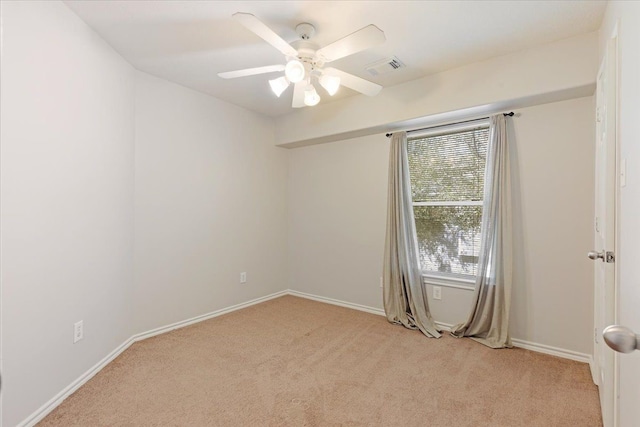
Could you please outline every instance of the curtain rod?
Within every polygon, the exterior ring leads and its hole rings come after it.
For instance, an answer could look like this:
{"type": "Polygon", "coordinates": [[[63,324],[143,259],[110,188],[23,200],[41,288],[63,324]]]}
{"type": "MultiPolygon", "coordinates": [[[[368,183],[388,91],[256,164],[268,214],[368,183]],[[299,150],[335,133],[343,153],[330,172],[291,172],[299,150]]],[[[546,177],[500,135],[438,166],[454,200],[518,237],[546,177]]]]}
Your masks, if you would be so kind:
{"type": "MultiPolygon", "coordinates": [[[[475,119],[457,122],[451,123],[450,124],[438,125],[433,126],[424,128],[414,129],[406,132],[408,133],[413,132],[433,129],[443,127],[459,124],[468,123],[483,120],[489,119],[491,117],[489,116],[485,117],[483,117],[475,119]]],[[[507,113],[503,113],[504,116],[508,116],[510,117],[514,116],[514,112],[512,111],[507,113]]],[[[386,137],[391,137],[393,133],[388,133],[387,132],[386,137]]]]}

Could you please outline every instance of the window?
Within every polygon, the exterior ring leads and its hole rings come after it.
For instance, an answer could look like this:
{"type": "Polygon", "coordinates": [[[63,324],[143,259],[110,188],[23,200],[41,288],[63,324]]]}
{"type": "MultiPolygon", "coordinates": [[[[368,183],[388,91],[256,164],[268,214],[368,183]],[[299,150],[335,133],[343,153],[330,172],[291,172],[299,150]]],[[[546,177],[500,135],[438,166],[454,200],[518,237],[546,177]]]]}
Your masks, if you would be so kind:
{"type": "Polygon", "coordinates": [[[413,205],[417,234],[421,267],[425,276],[438,276],[445,279],[473,280],[476,274],[479,255],[484,184],[484,175],[489,129],[485,122],[470,128],[451,128],[409,138],[407,145],[411,183],[413,205]]]}

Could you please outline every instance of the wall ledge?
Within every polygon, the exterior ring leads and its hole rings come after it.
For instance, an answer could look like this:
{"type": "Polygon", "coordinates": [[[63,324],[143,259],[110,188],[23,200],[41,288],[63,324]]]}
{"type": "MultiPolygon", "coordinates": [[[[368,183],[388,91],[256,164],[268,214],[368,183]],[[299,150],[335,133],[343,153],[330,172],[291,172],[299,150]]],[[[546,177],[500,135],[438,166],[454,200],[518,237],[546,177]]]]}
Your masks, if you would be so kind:
{"type": "Polygon", "coordinates": [[[595,83],[552,92],[477,106],[404,120],[371,127],[290,142],[276,145],[280,147],[290,149],[334,142],[378,134],[382,137],[386,133],[446,124],[487,116],[501,112],[579,98],[591,96],[595,93],[595,83]]]}
{"type": "Polygon", "coordinates": [[[310,109],[301,109],[276,118],[276,145],[286,148],[292,148],[392,131],[410,127],[421,127],[436,122],[461,120],[484,114],[589,96],[594,93],[598,64],[598,32],[590,32],[585,34],[465,65],[385,88],[375,97],[358,95],[319,105],[310,109]]]}

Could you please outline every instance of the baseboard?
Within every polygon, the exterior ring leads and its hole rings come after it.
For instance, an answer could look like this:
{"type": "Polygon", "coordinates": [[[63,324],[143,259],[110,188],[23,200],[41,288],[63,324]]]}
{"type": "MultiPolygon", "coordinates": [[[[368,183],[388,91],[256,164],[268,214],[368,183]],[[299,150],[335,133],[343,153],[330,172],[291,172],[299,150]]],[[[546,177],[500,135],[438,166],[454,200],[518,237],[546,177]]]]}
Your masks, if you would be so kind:
{"type": "Polygon", "coordinates": [[[40,421],[64,401],[68,397],[93,377],[108,364],[132,345],[134,341],[132,337],[127,340],[73,382],[32,414],[15,427],[32,427],[40,421]]]}
{"type": "MultiPolygon", "coordinates": [[[[15,427],[32,427],[40,421],[64,401],[69,396],[88,381],[113,360],[130,347],[133,343],[200,322],[235,311],[276,298],[286,295],[290,295],[352,309],[378,315],[385,316],[384,309],[377,308],[302,292],[289,289],[258,298],[188,319],[144,332],[132,336],[86,372],[19,424],[15,427]]],[[[525,349],[590,364],[592,375],[594,375],[593,359],[590,355],[550,346],[512,338],[513,345],[525,349]]],[[[444,331],[449,331],[453,325],[435,321],[436,325],[444,331]]]]}
{"type": "Polygon", "coordinates": [[[339,300],[306,293],[289,289],[287,293],[290,295],[321,302],[343,307],[349,308],[373,314],[385,316],[385,313],[383,309],[376,308],[358,304],[339,300]]]}
{"type": "MultiPolygon", "coordinates": [[[[512,342],[513,346],[541,353],[555,356],[567,359],[581,362],[589,364],[591,370],[593,367],[593,359],[590,355],[556,347],[531,342],[519,339],[512,338],[512,342]]],[[[436,326],[437,326],[444,331],[450,331],[453,325],[436,321],[436,326]]]]}
{"type": "Polygon", "coordinates": [[[285,290],[262,297],[211,312],[171,324],[134,335],[132,339],[136,342],[178,329],[219,316],[248,307],[254,305],[276,298],[286,295],[290,292],[285,290]]]}
{"type": "Polygon", "coordinates": [[[438,321],[434,321],[434,322],[438,328],[442,331],[444,331],[449,332],[453,326],[452,324],[443,323],[438,321]]]}
{"type": "Polygon", "coordinates": [[[272,294],[228,307],[168,325],[134,335],[119,346],[103,359],[83,374],[27,418],[15,427],[30,427],[34,426],[57,407],[68,397],[88,381],[113,360],[126,350],[134,343],[158,335],[191,325],[206,320],[219,316],[257,304],[288,294],[287,290],[272,294]]]}
{"type": "Polygon", "coordinates": [[[515,347],[517,347],[533,351],[567,359],[590,364],[592,363],[592,359],[591,355],[542,344],[529,342],[527,341],[513,338],[512,342],[515,347]]]}

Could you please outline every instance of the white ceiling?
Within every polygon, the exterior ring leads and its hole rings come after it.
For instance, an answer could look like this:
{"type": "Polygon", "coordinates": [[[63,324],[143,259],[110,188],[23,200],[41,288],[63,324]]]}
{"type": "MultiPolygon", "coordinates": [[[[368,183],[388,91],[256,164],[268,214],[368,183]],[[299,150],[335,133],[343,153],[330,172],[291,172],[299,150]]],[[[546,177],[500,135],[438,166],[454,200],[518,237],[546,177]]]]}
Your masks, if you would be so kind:
{"type": "MultiPolygon", "coordinates": [[[[216,74],[220,72],[286,62],[282,54],[231,18],[232,14],[239,11],[254,14],[284,39],[290,42],[299,39],[293,28],[300,22],[311,22],[316,28],[316,36],[311,40],[322,47],[369,24],[374,24],[385,32],[387,41],[382,45],[333,62],[332,66],[388,87],[441,71],[599,29],[606,4],[600,1],[185,1],[81,1],[69,0],[64,2],[137,69],[269,116],[291,113],[291,87],[278,100],[270,89],[267,81],[278,74],[259,75],[231,80],[220,79],[216,74]],[[406,68],[373,78],[365,70],[366,65],[395,55],[406,64],[406,68]]],[[[339,94],[330,99],[356,95],[353,91],[341,87],[339,94]]],[[[329,96],[322,92],[322,103],[330,102],[329,96]]]]}

